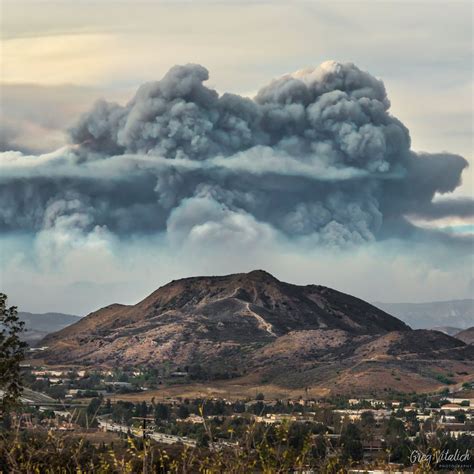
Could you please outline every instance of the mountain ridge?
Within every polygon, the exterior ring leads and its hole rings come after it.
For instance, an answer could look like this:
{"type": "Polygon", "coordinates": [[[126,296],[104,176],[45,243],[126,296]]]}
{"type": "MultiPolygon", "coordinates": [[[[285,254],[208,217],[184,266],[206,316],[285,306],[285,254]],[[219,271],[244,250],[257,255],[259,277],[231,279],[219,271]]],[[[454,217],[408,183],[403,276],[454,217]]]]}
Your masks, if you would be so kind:
{"type": "Polygon", "coordinates": [[[401,303],[393,303],[373,302],[372,304],[377,307],[392,314],[405,322],[415,329],[443,327],[449,327],[454,326],[462,329],[466,329],[474,324],[474,299],[459,299],[429,302],[413,303],[399,302],[401,303]]]}
{"type": "MultiPolygon", "coordinates": [[[[171,312],[197,308],[203,315],[211,315],[212,311],[234,313],[244,312],[251,315],[262,324],[260,318],[269,318],[264,323],[277,325],[281,335],[288,331],[302,326],[306,329],[319,329],[327,327],[328,323],[334,326],[356,331],[364,324],[363,333],[378,332],[399,329],[410,330],[407,325],[386,313],[357,298],[327,287],[318,285],[298,285],[282,282],[263,270],[255,270],[248,273],[239,273],[221,276],[192,277],[174,280],[162,286],[134,305],[112,304],[91,313],[73,325],[65,329],[61,334],[68,334],[82,328],[90,330],[113,329],[140,321],[152,320],[158,316],[162,317],[171,312]],[[354,313],[349,320],[336,305],[346,306],[350,301],[354,313]],[[282,318],[275,322],[275,315],[268,314],[271,310],[282,318]],[[295,318],[292,309],[299,311],[300,318],[295,318]],[[298,308],[291,306],[295,298],[299,304],[298,308]],[[255,316],[255,310],[262,313],[255,316]],[[331,302],[326,301],[329,295],[331,302]],[[334,316],[332,320],[328,315],[334,316]]],[[[271,335],[266,325],[264,331],[271,335]]]]}
{"type": "Polygon", "coordinates": [[[21,321],[25,322],[25,332],[21,334],[22,339],[31,344],[37,342],[43,338],[48,334],[62,329],[76,322],[81,319],[80,316],[69,314],[56,312],[36,313],[22,311],[17,313],[21,321]]]}

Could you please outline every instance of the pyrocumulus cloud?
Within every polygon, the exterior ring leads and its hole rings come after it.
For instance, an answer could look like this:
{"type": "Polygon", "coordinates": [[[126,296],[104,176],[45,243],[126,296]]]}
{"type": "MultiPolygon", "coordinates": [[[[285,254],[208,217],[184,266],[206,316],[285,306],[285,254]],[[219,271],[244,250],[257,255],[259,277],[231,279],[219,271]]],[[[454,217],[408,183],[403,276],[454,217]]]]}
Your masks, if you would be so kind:
{"type": "Polygon", "coordinates": [[[411,216],[426,219],[454,216],[473,216],[471,199],[434,199],[436,195],[450,193],[459,185],[467,161],[461,156],[446,153],[422,154],[411,151],[408,129],[389,112],[390,105],[383,82],[349,63],[342,64],[330,61],[317,67],[286,75],[264,86],[253,99],[227,93],[221,95],[204,85],[209,72],[200,65],[175,66],[159,81],[142,85],[127,106],[100,101],[70,129],[71,145],[49,154],[30,156],[15,150],[1,153],[0,228],[3,233],[22,232],[35,235],[44,258],[78,242],[94,245],[105,239],[161,234],[176,242],[236,241],[251,244],[267,238],[303,239],[315,246],[347,246],[394,237],[408,238],[420,231],[407,219],[411,216]]]}

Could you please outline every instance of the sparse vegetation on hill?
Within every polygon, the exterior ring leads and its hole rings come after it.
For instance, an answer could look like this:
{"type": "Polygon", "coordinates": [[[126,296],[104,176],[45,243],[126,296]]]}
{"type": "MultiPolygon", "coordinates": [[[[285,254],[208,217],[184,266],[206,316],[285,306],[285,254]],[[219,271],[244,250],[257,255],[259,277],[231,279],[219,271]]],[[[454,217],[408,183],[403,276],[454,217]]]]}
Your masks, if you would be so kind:
{"type": "Polygon", "coordinates": [[[465,345],[462,341],[436,331],[412,330],[401,321],[361,300],[329,288],[315,285],[299,286],[282,282],[262,270],[245,274],[237,274],[220,277],[197,277],[174,281],[162,287],[134,306],[112,305],[90,314],[75,324],[47,337],[42,343],[50,347],[40,355],[51,363],[77,363],[92,367],[97,366],[146,367],[159,370],[161,379],[185,384],[194,381],[213,383],[217,380],[239,379],[243,385],[272,383],[289,388],[310,387],[337,392],[365,393],[369,390],[432,391],[445,385],[432,373],[454,372],[453,384],[466,382],[467,377],[458,374],[473,373],[474,347],[465,345]]]}

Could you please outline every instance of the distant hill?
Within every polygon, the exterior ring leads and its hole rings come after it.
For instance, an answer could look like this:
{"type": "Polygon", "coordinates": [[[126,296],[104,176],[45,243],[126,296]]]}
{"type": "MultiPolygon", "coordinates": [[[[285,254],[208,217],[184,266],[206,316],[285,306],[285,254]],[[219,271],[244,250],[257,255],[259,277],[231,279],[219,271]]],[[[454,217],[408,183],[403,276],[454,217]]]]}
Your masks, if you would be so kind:
{"type": "Polygon", "coordinates": [[[445,326],[442,326],[438,327],[433,327],[429,329],[442,332],[445,334],[452,336],[454,336],[460,332],[462,330],[458,327],[445,326]]]}
{"type": "Polygon", "coordinates": [[[461,340],[467,344],[474,344],[474,326],[459,332],[455,335],[456,338],[461,340]]]}
{"type": "Polygon", "coordinates": [[[39,314],[27,312],[19,312],[20,319],[25,322],[26,331],[23,335],[22,339],[32,344],[45,337],[49,333],[58,331],[82,319],[78,316],[60,313],[43,313],[39,314]]]}
{"type": "Polygon", "coordinates": [[[419,303],[385,303],[377,302],[373,304],[379,308],[399,318],[415,329],[447,327],[455,327],[461,330],[473,326],[474,322],[474,299],[465,299],[461,300],[456,300],[435,302],[419,303]]]}
{"type": "Polygon", "coordinates": [[[421,330],[415,331],[398,319],[362,300],[327,287],[316,285],[298,286],[280,281],[266,272],[259,270],[248,273],[214,277],[196,277],[174,281],[160,288],[134,306],[114,304],[90,314],[74,324],[46,337],[41,343],[49,348],[40,355],[48,362],[113,367],[160,366],[187,371],[194,380],[211,380],[221,378],[238,378],[243,385],[269,383],[290,387],[312,387],[329,392],[347,392],[356,393],[392,390],[401,391],[431,391],[444,387],[447,374],[453,374],[450,383],[462,383],[466,374],[473,373],[474,348],[457,339],[436,331],[421,330]]]}

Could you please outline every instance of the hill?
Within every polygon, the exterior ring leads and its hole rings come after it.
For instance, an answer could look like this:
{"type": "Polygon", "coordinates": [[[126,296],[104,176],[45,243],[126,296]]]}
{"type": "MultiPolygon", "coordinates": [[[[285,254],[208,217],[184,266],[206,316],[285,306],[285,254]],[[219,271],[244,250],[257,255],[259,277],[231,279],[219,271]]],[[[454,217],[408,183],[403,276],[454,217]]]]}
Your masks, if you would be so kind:
{"type": "Polygon", "coordinates": [[[474,344],[474,326],[459,332],[454,336],[458,339],[459,339],[467,344],[474,344]]]}
{"type": "Polygon", "coordinates": [[[433,327],[429,329],[436,331],[439,331],[446,334],[451,336],[455,336],[457,334],[461,331],[461,329],[457,327],[447,326],[442,326],[438,327],[433,327]]]}
{"type": "Polygon", "coordinates": [[[246,383],[268,381],[289,386],[331,386],[334,391],[355,385],[355,390],[373,386],[374,379],[387,371],[396,375],[380,379],[381,386],[396,387],[403,376],[407,389],[413,389],[417,377],[423,380],[423,388],[438,386],[437,369],[429,365],[439,359],[441,374],[456,367],[463,373],[467,372],[464,361],[470,357],[463,342],[436,331],[413,331],[405,323],[362,300],[326,287],[317,285],[298,286],[280,281],[264,271],[254,271],[249,273],[215,277],[196,277],[174,281],[160,288],[136,305],[130,306],[114,304],[99,310],[58,332],[47,336],[42,343],[49,347],[41,356],[53,363],[78,363],[97,366],[166,366],[188,370],[191,377],[205,379],[240,377],[246,383]]]}
{"type": "Polygon", "coordinates": [[[474,299],[457,300],[420,303],[387,303],[377,302],[373,304],[379,308],[397,317],[405,322],[413,328],[418,329],[448,327],[453,327],[464,329],[472,326],[474,319],[474,299]]]}
{"type": "Polygon", "coordinates": [[[22,339],[32,344],[37,342],[44,338],[49,333],[58,331],[82,319],[78,316],[60,313],[41,313],[41,314],[26,312],[19,312],[20,319],[25,322],[26,332],[22,335],[22,339]]]}

